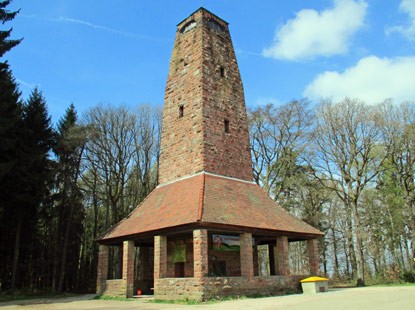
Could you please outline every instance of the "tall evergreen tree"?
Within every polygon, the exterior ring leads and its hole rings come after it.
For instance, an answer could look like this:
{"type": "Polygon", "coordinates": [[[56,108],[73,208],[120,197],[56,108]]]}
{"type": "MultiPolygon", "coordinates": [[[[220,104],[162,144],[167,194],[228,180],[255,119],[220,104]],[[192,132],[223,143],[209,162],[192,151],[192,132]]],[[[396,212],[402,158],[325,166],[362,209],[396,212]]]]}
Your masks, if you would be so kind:
{"type": "MultiPolygon", "coordinates": [[[[21,146],[21,139],[23,135],[22,105],[20,101],[20,93],[8,65],[6,61],[0,61],[0,262],[0,290],[10,288],[12,276],[11,268],[13,256],[10,251],[14,246],[14,224],[11,209],[12,211],[20,198],[19,191],[22,185],[20,176],[16,172],[16,168],[20,166],[22,157],[21,146]]],[[[22,40],[11,40],[7,39],[10,35],[12,29],[4,31],[0,29],[0,57],[2,57],[5,53],[18,44],[22,40]]],[[[10,12],[4,8],[11,2],[9,1],[0,1],[0,22],[2,24],[13,19],[18,12],[10,12]]]]}
{"type": "Polygon", "coordinates": [[[59,292],[66,290],[72,290],[77,289],[76,285],[77,281],[76,277],[83,229],[84,210],[82,202],[82,195],[78,185],[82,155],[85,143],[84,129],[77,124],[77,116],[75,108],[73,104],[70,105],[62,119],[58,122],[57,131],[57,143],[54,150],[57,157],[56,186],[56,201],[58,226],[57,243],[61,245],[61,251],[55,253],[54,265],[54,289],[59,292]]]}
{"type": "MultiPolygon", "coordinates": [[[[11,40],[7,38],[11,35],[12,28],[11,28],[7,30],[0,30],[0,57],[3,57],[4,54],[14,47],[20,43],[22,39],[16,40],[11,40]]],[[[12,20],[20,10],[12,12],[9,12],[11,11],[5,9],[6,6],[10,4],[11,0],[7,0],[3,1],[0,1],[0,22],[3,24],[8,21],[12,20]]]]}
{"type": "Polygon", "coordinates": [[[23,133],[22,106],[19,99],[20,93],[8,67],[0,63],[0,260],[3,262],[0,265],[0,290],[10,288],[12,256],[9,251],[14,247],[13,232],[13,219],[10,212],[14,207],[19,199],[19,190],[21,178],[17,175],[16,170],[20,165],[22,161],[21,140],[23,133]]]}
{"type": "Polygon", "coordinates": [[[24,133],[21,141],[20,150],[22,159],[15,171],[20,178],[20,184],[24,185],[19,190],[19,200],[11,211],[16,223],[11,285],[13,290],[17,285],[22,286],[29,285],[34,254],[36,242],[38,213],[41,207],[45,202],[49,194],[49,186],[51,182],[51,174],[49,154],[53,146],[54,140],[53,130],[51,124],[51,119],[47,111],[46,102],[39,90],[35,87],[28,100],[23,107],[23,125],[24,133]],[[19,279],[16,277],[20,275],[19,279]]]}

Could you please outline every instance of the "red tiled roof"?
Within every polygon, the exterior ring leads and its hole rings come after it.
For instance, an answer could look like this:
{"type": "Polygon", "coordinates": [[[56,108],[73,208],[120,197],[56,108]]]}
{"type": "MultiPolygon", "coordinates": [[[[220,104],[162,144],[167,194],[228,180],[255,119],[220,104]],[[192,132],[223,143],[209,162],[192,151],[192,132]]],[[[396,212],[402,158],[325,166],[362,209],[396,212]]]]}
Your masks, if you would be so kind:
{"type": "Polygon", "coordinates": [[[227,224],[256,228],[291,232],[309,234],[322,234],[321,232],[302,221],[291,215],[264,192],[257,184],[220,177],[206,174],[205,183],[205,190],[202,221],[210,223],[227,224]]]}
{"type": "Polygon", "coordinates": [[[158,187],[127,217],[101,236],[100,240],[108,240],[181,225],[199,223],[221,224],[247,227],[251,228],[290,232],[298,234],[304,234],[321,235],[321,232],[291,215],[276,203],[257,185],[253,183],[224,177],[202,173],[197,175],[158,187]]]}

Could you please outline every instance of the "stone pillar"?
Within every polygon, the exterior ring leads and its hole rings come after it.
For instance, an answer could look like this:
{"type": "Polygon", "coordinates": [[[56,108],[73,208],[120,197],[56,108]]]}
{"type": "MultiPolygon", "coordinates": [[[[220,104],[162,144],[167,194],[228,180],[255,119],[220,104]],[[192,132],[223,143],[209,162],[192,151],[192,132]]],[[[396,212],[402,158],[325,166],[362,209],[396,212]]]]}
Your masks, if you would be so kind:
{"type": "Polygon", "coordinates": [[[252,277],[254,276],[253,255],[252,238],[252,234],[250,233],[242,233],[244,234],[240,234],[240,250],[241,272],[241,276],[246,277],[252,277]]]}
{"type": "Polygon", "coordinates": [[[124,241],[123,244],[123,256],[122,273],[122,277],[126,284],[126,297],[130,299],[133,295],[134,283],[134,241],[124,241]]]}
{"type": "Polygon", "coordinates": [[[106,282],[108,275],[108,246],[104,245],[99,245],[98,261],[97,278],[97,284],[96,291],[97,295],[101,295],[104,293],[105,289],[106,282]]]}
{"type": "Polygon", "coordinates": [[[288,249],[288,240],[287,236],[279,236],[281,237],[277,237],[276,244],[276,253],[274,254],[275,260],[275,271],[277,275],[284,275],[289,276],[290,274],[289,258],[288,249]]]}
{"type": "Polygon", "coordinates": [[[154,280],[166,277],[167,267],[167,237],[165,236],[155,236],[154,239],[154,280]]]}
{"type": "Polygon", "coordinates": [[[194,278],[202,278],[208,276],[208,234],[206,229],[193,230],[193,244],[194,266],[194,278]]]}
{"type": "Polygon", "coordinates": [[[319,254],[318,247],[318,240],[316,239],[310,239],[312,240],[307,240],[307,249],[309,258],[309,262],[310,274],[314,276],[314,275],[318,275],[320,272],[319,254]]]}

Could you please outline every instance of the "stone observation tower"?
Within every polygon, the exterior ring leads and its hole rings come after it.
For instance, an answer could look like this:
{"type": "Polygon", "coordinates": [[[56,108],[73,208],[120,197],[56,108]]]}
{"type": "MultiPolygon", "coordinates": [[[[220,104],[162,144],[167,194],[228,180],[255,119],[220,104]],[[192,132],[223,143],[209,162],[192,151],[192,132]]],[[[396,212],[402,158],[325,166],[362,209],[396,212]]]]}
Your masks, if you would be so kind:
{"type": "Polygon", "coordinates": [[[309,257],[309,274],[316,275],[319,271],[317,239],[322,233],[291,215],[278,205],[257,185],[253,182],[247,119],[242,83],[227,23],[204,8],[200,8],[178,25],[166,86],[163,117],[159,171],[160,184],[132,213],[101,236],[97,241],[100,245],[98,267],[97,294],[104,295],[131,296],[138,289],[154,293],[156,299],[182,299],[186,298],[202,300],[232,295],[272,295],[298,286],[298,279],[305,276],[290,276],[288,253],[288,242],[306,241],[309,257]],[[122,279],[108,279],[108,253],[111,246],[123,246],[122,279]],[[134,247],[139,247],[139,270],[134,270],[134,247]],[[267,253],[259,258],[258,249],[267,253]],[[259,266],[270,265],[264,270],[259,266]]]}

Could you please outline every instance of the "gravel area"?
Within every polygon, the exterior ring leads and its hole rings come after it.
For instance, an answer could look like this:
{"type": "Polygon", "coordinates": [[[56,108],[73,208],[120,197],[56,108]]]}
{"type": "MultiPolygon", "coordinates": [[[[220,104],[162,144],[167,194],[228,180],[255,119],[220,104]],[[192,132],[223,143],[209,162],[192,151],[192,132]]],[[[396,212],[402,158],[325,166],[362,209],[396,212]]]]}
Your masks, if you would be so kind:
{"type": "Polygon", "coordinates": [[[381,310],[385,309],[411,310],[415,310],[415,286],[401,286],[397,287],[371,287],[361,288],[331,289],[329,292],[312,295],[295,295],[276,297],[234,300],[203,305],[162,304],[149,302],[151,297],[145,296],[128,301],[100,300],[93,300],[94,295],[86,295],[57,299],[38,299],[0,303],[0,310],[22,309],[29,310],[73,310],[77,309],[114,310],[126,310],[135,309],[146,310],[169,309],[179,309],[192,310],[196,309],[235,310],[244,310],[253,309],[270,310],[287,309],[291,310],[308,309],[330,310],[343,309],[350,309],[381,310]]]}

